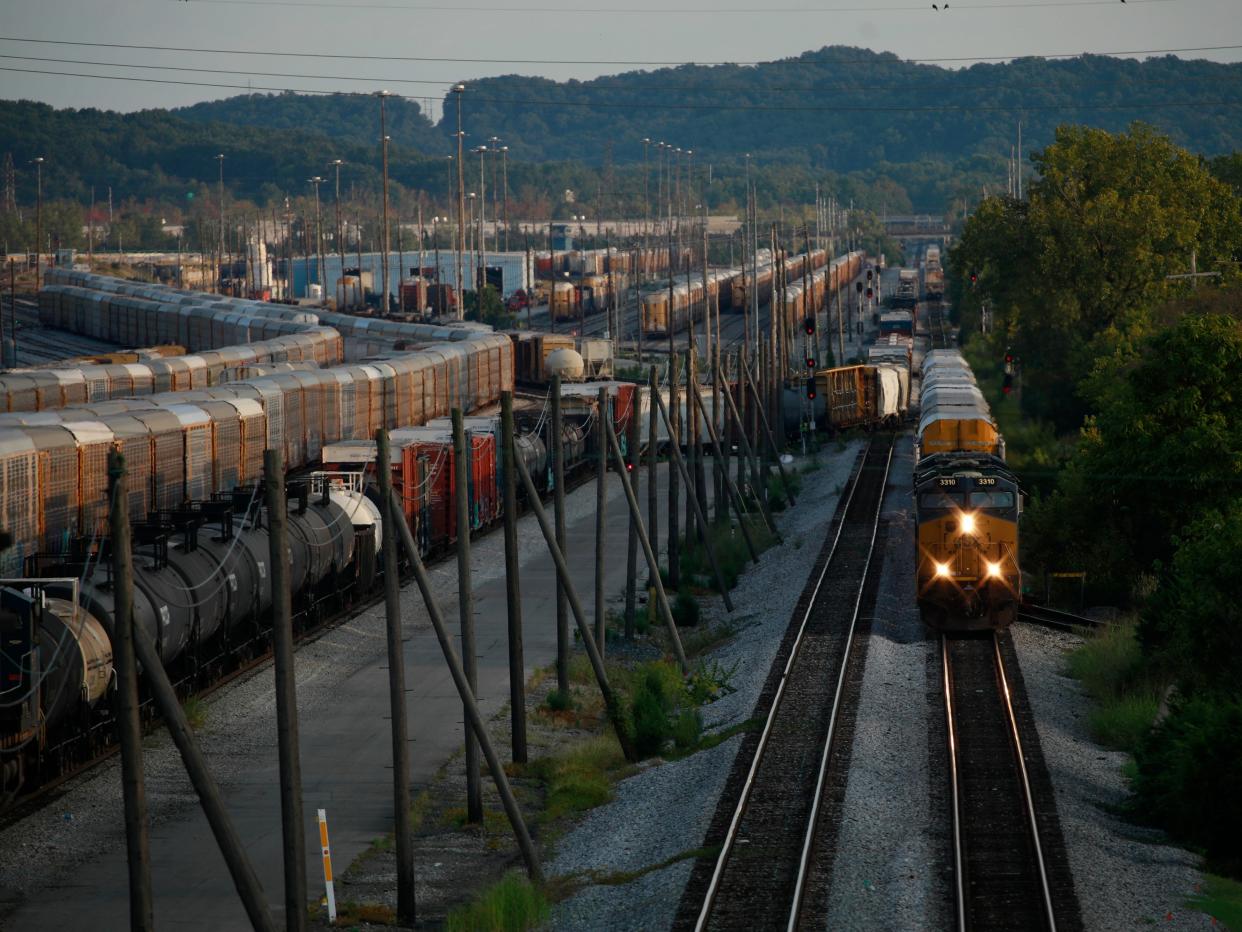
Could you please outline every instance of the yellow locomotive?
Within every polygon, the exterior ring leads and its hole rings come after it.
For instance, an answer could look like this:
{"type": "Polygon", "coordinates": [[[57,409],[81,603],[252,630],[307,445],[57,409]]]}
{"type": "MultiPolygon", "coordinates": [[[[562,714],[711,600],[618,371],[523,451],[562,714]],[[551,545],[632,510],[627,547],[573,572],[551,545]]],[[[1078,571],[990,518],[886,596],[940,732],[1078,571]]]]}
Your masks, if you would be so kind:
{"type": "Polygon", "coordinates": [[[1019,600],[1018,527],[1022,499],[1018,482],[1004,462],[1004,443],[969,366],[957,350],[934,350],[925,356],[914,482],[916,526],[916,577],[919,606],[926,623],[941,630],[972,630],[1005,627],[1013,621],[1019,600]]]}

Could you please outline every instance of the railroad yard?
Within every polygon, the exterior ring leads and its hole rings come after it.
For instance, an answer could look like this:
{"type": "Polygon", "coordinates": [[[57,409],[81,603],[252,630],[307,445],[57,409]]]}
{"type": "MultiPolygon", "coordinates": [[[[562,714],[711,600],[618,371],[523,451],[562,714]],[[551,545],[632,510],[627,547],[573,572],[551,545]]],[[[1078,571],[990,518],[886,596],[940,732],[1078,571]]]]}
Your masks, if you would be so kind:
{"type": "Polygon", "coordinates": [[[9,99],[0,104],[0,359],[0,932],[395,929],[455,932],[738,932],[877,929],[1036,932],[1242,929],[1242,498],[1237,493],[1242,450],[1242,141],[1235,117],[1242,56],[1223,5],[1004,2],[915,8],[425,6],[343,0],[127,1],[106,17],[77,0],[53,0],[46,10],[15,10],[0,42],[9,99]],[[840,30],[891,36],[892,53],[841,45],[840,30]],[[830,13],[834,45],[787,57],[830,13]],[[1126,51],[1067,53],[1040,49],[1064,38],[1126,51]],[[442,19],[473,44],[441,41],[442,19]]]}

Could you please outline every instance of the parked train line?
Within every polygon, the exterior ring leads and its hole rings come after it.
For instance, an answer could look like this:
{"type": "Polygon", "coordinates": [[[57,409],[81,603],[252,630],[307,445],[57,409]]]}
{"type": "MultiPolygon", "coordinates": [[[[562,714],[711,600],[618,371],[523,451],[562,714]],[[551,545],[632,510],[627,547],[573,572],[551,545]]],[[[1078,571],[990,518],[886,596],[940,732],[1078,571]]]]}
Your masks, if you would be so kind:
{"type": "Polygon", "coordinates": [[[819,567],[811,597],[804,612],[697,919],[696,929],[799,928],[805,890],[812,876],[826,868],[817,836],[821,800],[836,751],[836,727],[843,703],[846,670],[868,581],[878,569],[872,561],[893,447],[892,435],[883,435],[870,442],[833,527],[829,554],[819,567]]]}

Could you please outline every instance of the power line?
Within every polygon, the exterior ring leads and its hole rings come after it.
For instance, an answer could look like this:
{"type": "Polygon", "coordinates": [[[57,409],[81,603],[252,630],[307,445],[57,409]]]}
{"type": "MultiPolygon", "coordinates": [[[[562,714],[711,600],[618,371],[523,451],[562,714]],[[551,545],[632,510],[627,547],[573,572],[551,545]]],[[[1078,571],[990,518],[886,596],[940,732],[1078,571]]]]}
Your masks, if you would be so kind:
{"type": "Polygon", "coordinates": [[[1242,49],[1242,45],[1230,45],[1115,51],[1054,53],[1007,55],[918,58],[886,58],[877,52],[868,58],[798,58],[777,60],[723,61],[596,60],[426,57],[309,52],[177,47],[0,36],[0,41],[50,45],[205,54],[218,54],[367,61],[412,62],[433,62],[457,64],[641,66],[681,67],[686,66],[779,66],[841,64],[921,64],[1005,61],[1027,58],[1074,58],[1091,55],[1106,57],[1179,54],[1193,52],[1232,51],[1242,49]]]}
{"type": "MultiPolygon", "coordinates": [[[[785,105],[682,104],[652,101],[625,103],[587,101],[492,98],[473,97],[478,103],[558,108],[581,107],[596,109],[631,110],[800,112],[981,112],[1000,112],[1148,110],[1152,109],[1230,107],[1242,105],[1242,100],[1178,101],[1139,103],[1084,104],[928,105],[895,106],[891,105],[833,105],[819,106],[785,105]]],[[[369,97],[367,92],[278,87],[112,75],[91,74],[0,66],[0,72],[6,72],[166,85],[265,91],[314,95],[329,95],[369,97]]],[[[421,96],[392,94],[414,102],[425,99],[421,96]]]]}
{"type": "MultiPolygon", "coordinates": [[[[457,82],[451,79],[419,79],[258,71],[242,69],[222,69],[175,65],[156,65],[32,56],[0,53],[0,59],[100,67],[222,75],[238,75],[330,81],[427,85],[448,87],[457,82]]],[[[835,92],[872,94],[878,91],[904,90],[925,93],[951,93],[1014,90],[1024,91],[1062,89],[1065,83],[1043,84],[1021,83],[1020,87],[1013,82],[977,84],[967,81],[963,83],[876,84],[871,82],[850,84],[807,84],[796,86],[755,86],[748,84],[712,88],[713,93],[740,91],[770,93],[835,92]]],[[[1155,87],[1181,86],[1194,81],[1242,81],[1242,66],[1237,66],[1237,73],[1205,75],[1190,75],[1173,80],[1152,80],[1140,78],[1123,78],[1120,82],[1091,79],[1093,85],[1124,83],[1128,87],[1136,85],[1155,87]]],[[[681,84],[632,84],[596,79],[582,82],[583,91],[615,89],[637,92],[654,91],[704,91],[703,85],[681,84]]],[[[498,80],[513,81],[514,76],[475,79],[475,84],[498,80]]],[[[548,80],[519,77],[516,80],[548,80]]]]}
{"type": "MultiPolygon", "coordinates": [[[[343,8],[354,10],[368,9],[424,13],[429,12],[477,12],[527,14],[537,13],[568,14],[713,15],[822,14],[896,12],[936,12],[928,4],[902,5],[747,8],[696,7],[692,8],[660,7],[592,7],[432,5],[370,2],[357,3],[305,0],[195,0],[200,3],[254,7],[285,7],[330,9],[343,8]]],[[[1015,0],[993,4],[963,3],[954,8],[978,11],[1060,7],[1117,6],[1116,0],[1015,0]]],[[[1175,0],[1128,0],[1132,4],[1177,2],[1175,0]]]]}

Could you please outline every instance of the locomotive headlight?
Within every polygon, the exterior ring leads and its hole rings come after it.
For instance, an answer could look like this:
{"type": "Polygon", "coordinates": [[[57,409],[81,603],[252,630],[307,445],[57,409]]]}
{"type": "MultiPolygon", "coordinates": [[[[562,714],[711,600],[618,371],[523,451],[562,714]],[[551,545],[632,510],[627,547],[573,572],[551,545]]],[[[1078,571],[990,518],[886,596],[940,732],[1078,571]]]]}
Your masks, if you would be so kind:
{"type": "Polygon", "coordinates": [[[996,578],[1000,578],[1002,575],[1002,567],[1000,563],[987,562],[987,572],[989,577],[996,578]]]}
{"type": "Polygon", "coordinates": [[[935,573],[937,577],[944,578],[948,578],[951,574],[951,570],[949,565],[944,563],[936,563],[935,568],[935,573]]]}
{"type": "Polygon", "coordinates": [[[961,517],[961,529],[964,534],[973,534],[976,526],[974,514],[963,513],[961,517]]]}

